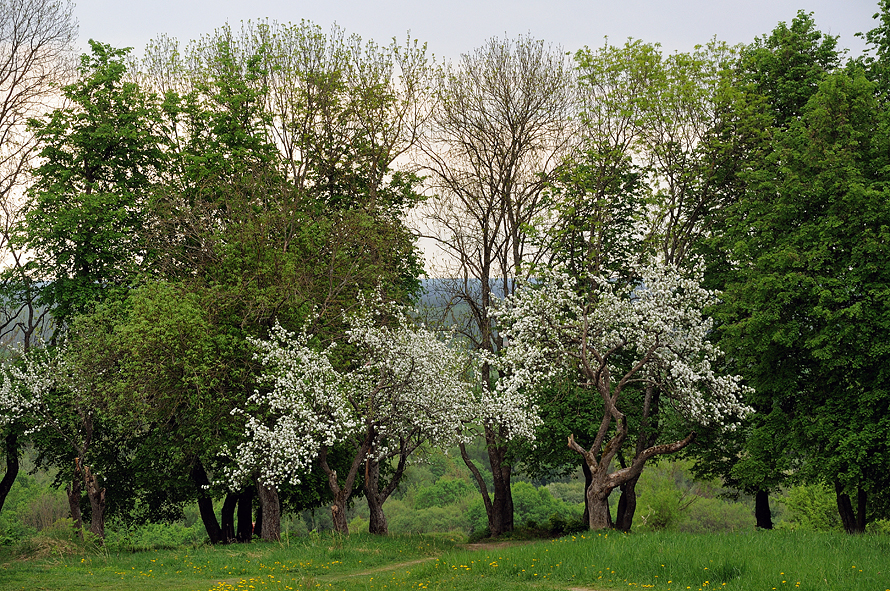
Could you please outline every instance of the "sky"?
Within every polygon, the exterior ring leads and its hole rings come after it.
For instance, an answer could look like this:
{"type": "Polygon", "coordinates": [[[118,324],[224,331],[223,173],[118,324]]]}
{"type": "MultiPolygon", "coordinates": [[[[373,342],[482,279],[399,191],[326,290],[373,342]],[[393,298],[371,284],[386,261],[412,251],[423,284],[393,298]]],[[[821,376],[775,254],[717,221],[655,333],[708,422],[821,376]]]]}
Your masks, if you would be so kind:
{"type": "Polygon", "coordinates": [[[613,44],[623,43],[628,37],[661,44],[666,51],[688,51],[714,37],[731,44],[751,42],[755,37],[767,34],[781,21],[790,22],[800,9],[813,13],[817,25],[823,32],[840,36],[840,47],[851,49],[853,55],[859,55],[866,45],[853,34],[874,28],[873,14],[877,11],[877,0],[456,0],[432,2],[425,0],[152,0],[76,0],[75,13],[80,25],[79,45],[85,49],[90,38],[119,47],[132,47],[138,55],[150,39],[165,33],[183,43],[211,32],[227,22],[236,27],[241,21],[267,19],[284,23],[308,20],[327,30],[334,23],[351,33],[386,44],[394,37],[402,41],[409,35],[428,44],[428,50],[438,58],[455,59],[481,45],[491,37],[510,37],[529,34],[570,51],[603,45],[606,35],[613,44]]]}

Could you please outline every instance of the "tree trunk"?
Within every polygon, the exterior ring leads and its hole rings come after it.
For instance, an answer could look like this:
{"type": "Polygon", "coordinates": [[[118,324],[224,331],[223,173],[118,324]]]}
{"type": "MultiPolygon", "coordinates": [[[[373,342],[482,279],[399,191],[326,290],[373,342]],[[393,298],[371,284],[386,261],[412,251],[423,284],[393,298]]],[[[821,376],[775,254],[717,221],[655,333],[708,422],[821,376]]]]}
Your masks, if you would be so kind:
{"type": "Polygon", "coordinates": [[[280,524],[280,503],[277,489],[273,486],[267,486],[258,481],[257,486],[259,502],[262,509],[262,519],[260,537],[265,541],[276,541],[280,540],[281,529],[280,524]]]}
{"type": "MultiPolygon", "coordinates": [[[[622,420],[618,421],[619,427],[618,432],[605,446],[601,456],[599,452],[599,437],[590,450],[581,447],[574,439],[573,434],[568,437],[568,446],[582,455],[591,472],[592,480],[586,491],[589,516],[588,524],[591,530],[607,529],[613,527],[608,505],[608,497],[613,489],[639,477],[647,460],[655,456],[674,453],[682,449],[695,439],[696,435],[694,431],[681,441],[649,447],[635,457],[631,465],[611,473],[608,470],[612,460],[620,449],[626,434],[626,421],[622,420]]],[[[605,419],[600,432],[604,433],[608,423],[605,419]]]]}
{"type": "Polygon", "coordinates": [[[248,486],[238,495],[237,527],[236,540],[241,543],[248,543],[252,540],[253,532],[253,506],[254,486],[248,486]]]}
{"type": "Polygon", "coordinates": [[[618,505],[615,524],[615,528],[624,532],[630,532],[636,508],[636,497],[635,486],[639,479],[639,475],[632,478],[620,486],[621,494],[618,505]]]}
{"type": "Polygon", "coordinates": [[[336,532],[347,535],[349,534],[348,523],[346,516],[346,510],[345,505],[346,497],[339,494],[335,496],[334,503],[330,506],[334,529],[336,532]]]}
{"type": "Polygon", "coordinates": [[[388,535],[388,523],[384,512],[382,503],[376,502],[372,498],[366,496],[370,513],[369,518],[369,533],[377,535],[388,535]]]}
{"type": "Polygon", "coordinates": [[[600,479],[594,477],[594,481],[588,489],[586,494],[589,510],[589,527],[591,531],[607,529],[611,529],[613,525],[609,508],[608,500],[611,488],[604,486],[600,479]]]}
{"type": "Polygon", "coordinates": [[[231,543],[235,541],[235,513],[238,502],[239,495],[235,493],[227,493],[222,506],[220,518],[221,542],[227,544],[231,543]]]}
{"type": "MultiPolygon", "coordinates": [[[[633,464],[649,449],[657,443],[659,430],[658,425],[660,398],[660,390],[652,385],[647,385],[645,392],[641,424],[634,452],[633,464]]],[[[620,485],[621,494],[617,509],[615,528],[621,531],[630,532],[635,514],[637,504],[635,487],[639,479],[639,473],[620,485]]],[[[627,468],[623,453],[619,451],[618,456],[622,468],[627,468]]]]}
{"type": "Polygon", "coordinates": [[[79,458],[75,458],[75,471],[71,483],[66,490],[73,525],[79,537],[83,540],[83,526],[81,509],[80,505],[82,496],[82,478],[79,458]]]}
{"type": "Polygon", "coordinates": [[[756,527],[762,529],[772,529],[773,527],[769,502],[769,492],[766,490],[758,490],[755,494],[755,511],[756,527]]]}
{"type": "Polygon", "coordinates": [[[836,481],[835,484],[837,504],[841,520],[845,531],[850,534],[860,534],[865,532],[866,524],[866,506],[867,496],[865,491],[861,487],[857,489],[857,506],[855,512],[854,510],[849,495],[844,492],[841,484],[836,481]]]}
{"type": "Polygon", "coordinates": [[[205,492],[209,486],[209,480],[201,462],[196,459],[191,472],[191,477],[197,488],[198,492],[198,504],[200,514],[211,544],[217,544],[223,541],[223,535],[213,507],[213,502],[209,495],[205,492]]]}
{"type": "Polygon", "coordinates": [[[419,443],[409,444],[413,434],[406,437],[401,437],[398,456],[398,464],[389,481],[385,486],[381,487],[380,476],[380,462],[368,459],[365,464],[365,476],[363,485],[370,512],[369,532],[378,535],[388,535],[388,526],[383,507],[384,503],[395,490],[404,474],[408,458],[416,449],[419,443]]]}
{"type": "Polygon", "coordinates": [[[370,425],[363,442],[359,445],[349,471],[341,487],[337,472],[330,467],[327,461],[328,448],[322,447],[318,459],[320,465],[327,476],[329,488],[333,497],[333,503],[331,507],[332,518],[335,531],[348,535],[348,523],[346,517],[346,504],[351,494],[360,466],[365,463],[372,443],[375,439],[374,427],[370,425]]]}
{"type": "Polygon", "coordinates": [[[493,500],[489,495],[483,478],[480,472],[469,457],[463,445],[460,447],[463,460],[473,474],[482,493],[491,537],[497,537],[514,529],[513,503],[510,484],[512,471],[512,467],[506,462],[506,445],[498,445],[499,438],[490,427],[486,425],[485,430],[486,446],[493,478],[493,500]]]}
{"type": "Polygon", "coordinates": [[[8,434],[5,439],[6,471],[0,483],[0,510],[1,510],[16,478],[19,471],[19,458],[18,435],[14,432],[8,434]]]}
{"type": "Polygon", "coordinates": [[[386,499],[380,492],[379,485],[379,462],[367,462],[366,466],[364,486],[366,501],[367,499],[370,514],[369,519],[369,532],[378,535],[388,535],[388,525],[386,517],[383,510],[383,505],[386,499]]]}
{"type": "Polygon", "coordinates": [[[83,474],[89,500],[91,507],[91,524],[90,531],[100,539],[104,539],[104,513],[106,502],[106,489],[99,486],[98,480],[91,470],[88,466],[83,466],[83,474]]]}

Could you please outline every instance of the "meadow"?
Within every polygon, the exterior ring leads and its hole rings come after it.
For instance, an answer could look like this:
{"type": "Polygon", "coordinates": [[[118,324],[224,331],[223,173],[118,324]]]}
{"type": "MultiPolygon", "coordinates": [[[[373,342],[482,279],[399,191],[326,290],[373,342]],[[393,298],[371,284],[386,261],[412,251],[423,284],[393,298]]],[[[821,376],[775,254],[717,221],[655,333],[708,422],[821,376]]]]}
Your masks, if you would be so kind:
{"type": "Polygon", "coordinates": [[[214,547],[201,545],[143,552],[111,552],[100,546],[78,543],[63,536],[40,538],[45,541],[0,548],[0,590],[25,589],[136,591],[156,589],[213,591],[325,589],[338,591],[420,589],[553,589],[588,591],[646,588],[650,589],[707,591],[712,589],[890,591],[890,536],[881,533],[855,536],[831,532],[759,531],[713,534],[673,532],[578,534],[554,539],[530,541],[513,540],[468,545],[462,537],[446,535],[408,535],[379,537],[363,534],[314,533],[276,543],[258,543],[214,547]]]}

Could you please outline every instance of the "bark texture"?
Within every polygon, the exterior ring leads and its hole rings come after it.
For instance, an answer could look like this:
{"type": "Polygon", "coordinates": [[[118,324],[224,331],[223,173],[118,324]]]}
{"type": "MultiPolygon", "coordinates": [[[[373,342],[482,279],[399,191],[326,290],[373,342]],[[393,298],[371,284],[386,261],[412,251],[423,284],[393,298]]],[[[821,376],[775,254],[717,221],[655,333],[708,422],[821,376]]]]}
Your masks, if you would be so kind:
{"type": "Polygon", "coordinates": [[[235,530],[235,513],[240,495],[233,493],[228,493],[224,500],[220,516],[221,542],[226,544],[234,542],[236,537],[235,530]]]}
{"type": "Polygon", "coordinates": [[[498,434],[489,426],[485,426],[485,432],[486,446],[493,479],[493,498],[489,493],[487,486],[481,473],[469,457],[463,444],[460,445],[461,456],[473,475],[481,492],[486,513],[490,533],[493,538],[514,530],[514,509],[511,491],[512,466],[507,463],[506,458],[507,446],[499,443],[498,434]]]}
{"type": "Polygon", "coordinates": [[[582,455],[590,470],[592,481],[586,492],[589,514],[589,526],[591,530],[609,529],[613,526],[608,505],[608,497],[612,490],[633,479],[638,478],[647,460],[657,455],[673,453],[682,449],[695,439],[695,431],[681,441],[650,447],[638,456],[628,467],[609,473],[609,468],[617,450],[626,436],[627,430],[626,421],[622,421],[616,434],[605,447],[602,454],[597,453],[599,447],[596,443],[588,450],[577,444],[571,435],[568,440],[569,447],[582,455]]]}
{"type": "Polygon", "coordinates": [[[632,478],[620,485],[621,494],[618,505],[616,514],[615,529],[626,532],[630,532],[637,503],[636,498],[635,486],[639,479],[639,475],[632,478]]]}
{"type": "Polygon", "coordinates": [[[257,486],[259,502],[262,509],[262,519],[260,531],[260,537],[265,541],[279,541],[281,536],[280,518],[281,516],[279,496],[277,490],[274,486],[267,486],[258,481],[257,486]]]}
{"type": "Polygon", "coordinates": [[[333,497],[333,502],[331,506],[331,512],[334,528],[338,533],[349,534],[346,513],[346,504],[351,494],[360,466],[365,463],[371,444],[375,437],[375,431],[371,428],[367,432],[364,440],[358,448],[349,471],[342,484],[339,481],[337,472],[330,467],[327,460],[328,448],[322,448],[318,461],[328,480],[328,485],[333,497]]]}
{"type": "Polygon", "coordinates": [[[100,539],[104,539],[104,514],[106,503],[106,489],[100,486],[97,478],[88,466],[83,466],[83,475],[91,508],[91,524],[90,531],[100,539]]]}
{"type": "Polygon", "coordinates": [[[384,535],[388,534],[388,523],[382,506],[399,484],[407,466],[407,459],[419,444],[419,439],[412,443],[406,438],[400,438],[400,443],[398,455],[399,459],[397,466],[389,481],[382,486],[380,479],[380,462],[371,460],[366,460],[363,488],[370,512],[369,533],[384,535]]]}

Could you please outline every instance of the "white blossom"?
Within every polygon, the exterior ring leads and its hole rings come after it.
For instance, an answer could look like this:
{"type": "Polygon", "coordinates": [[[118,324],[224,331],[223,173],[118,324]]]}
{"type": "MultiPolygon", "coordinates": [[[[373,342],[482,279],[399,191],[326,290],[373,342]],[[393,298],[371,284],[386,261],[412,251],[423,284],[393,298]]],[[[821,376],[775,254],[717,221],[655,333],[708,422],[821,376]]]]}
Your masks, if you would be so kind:
{"type": "Polygon", "coordinates": [[[65,373],[64,351],[60,349],[39,349],[35,348],[26,353],[19,353],[19,363],[8,361],[0,365],[0,426],[5,426],[17,421],[24,421],[30,426],[29,432],[36,431],[46,426],[48,420],[45,407],[45,396],[59,384],[60,379],[65,373]]]}
{"type": "Polygon", "coordinates": [[[391,326],[381,325],[381,317],[368,311],[350,317],[347,338],[356,353],[348,368],[337,369],[331,361],[335,347],[320,351],[313,349],[307,332],[291,333],[276,324],[269,341],[251,340],[260,350],[258,357],[265,369],[261,379],[272,385],[268,391],[256,391],[250,400],[261,408],[261,413],[248,417],[245,442],[239,446],[234,458],[238,467],[229,474],[234,483],[257,470],[264,483],[275,484],[287,481],[295,483],[308,471],[321,449],[353,437],[361,439],[373,435],[369,455],[379,460],[391,455],[400,438],[421,438],[436,446],[445,447],[460,441],[463,426],[475,410],[476,403],[464,378],[468,359],[449,338],[422,327],[414,327],[403,311],[388,306],[385,311],[396,318],[391,326]]]}
{"type": "Polygon", "coordinates": [[[607,278],[595,277],[590,281],[591,289],[584,289],[562,269],[549,270],[535,283],[529,283],[505,300],[496,314],[503,327],[502,334],[510,343],[499,363],[503,369],[497,388],[500,392],[511,393],[531,389],[562,372],[581,374],[587,387],[611,394],[628,383],[646,383],[658,386],[689,419],[701,424],[720,424],[733,429],[732,421],[753,412],[742,400],[749,388],[741,384],[739,376],[721,376],[713,371],[722,352],[707,338],[714,322],[703,315],[703,309],[715,302],[717,294],[701,287],[701,267],[686,276],[671,265],[655,262],[637,269],[643,281],[637,286],[618,288],[607,278]]]}

